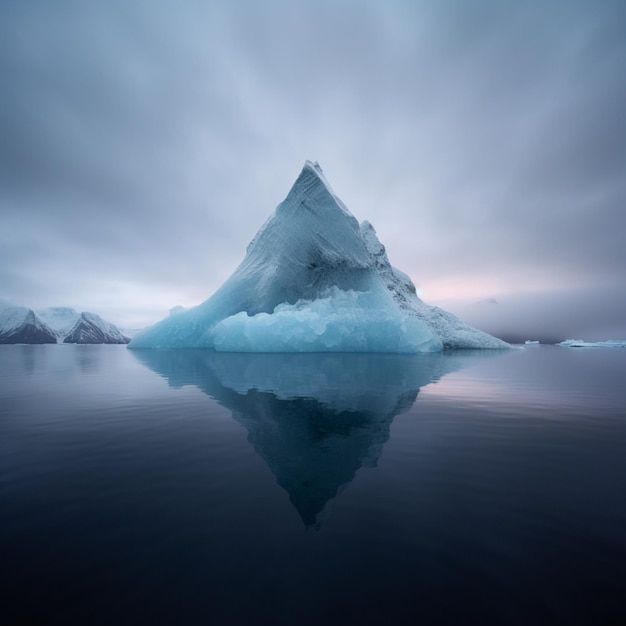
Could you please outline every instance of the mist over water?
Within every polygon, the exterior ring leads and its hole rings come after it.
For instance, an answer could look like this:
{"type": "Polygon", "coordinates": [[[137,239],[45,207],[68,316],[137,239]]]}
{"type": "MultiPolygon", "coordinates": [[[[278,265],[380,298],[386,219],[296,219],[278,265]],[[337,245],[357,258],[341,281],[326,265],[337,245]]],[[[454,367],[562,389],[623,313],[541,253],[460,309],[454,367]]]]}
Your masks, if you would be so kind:
{"type": "Polygon", "coordinates": [[[452,301],[441,302],[441,305],[458,315],[467,323],[512,343],[522,343],[527,339],[536,339],[544,343],[554,344],[569,338],[577,338],[593,341],[626,338],[626,290],[598,287],[593,289],[567,290],[560,292],[548,292],[510,293],[479,301],[468,302],[452,301]]]}

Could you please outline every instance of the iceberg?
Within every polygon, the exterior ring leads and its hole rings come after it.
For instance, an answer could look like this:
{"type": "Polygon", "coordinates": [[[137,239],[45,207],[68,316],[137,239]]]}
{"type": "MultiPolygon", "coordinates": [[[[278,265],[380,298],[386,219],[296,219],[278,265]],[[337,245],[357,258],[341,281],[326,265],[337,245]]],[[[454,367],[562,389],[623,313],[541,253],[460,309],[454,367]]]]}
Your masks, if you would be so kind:
{"type": "Polygon", "coordinates": [[[209,348],[223,352],[370,352],[405,353],[436,352],[446,348],[509,348],[508,344],[466,325],[453,315],[435,307],[426,306],[417,296],[414,285],[407,275],[392,267],[373,227],[366,221],[360,225],[330,186],[318,164],[308,160],[287,196],[253,238],[240,265],[218,290],[202,304],[170,316],[135,336],[129,344],[129,348],[209,348]]]}

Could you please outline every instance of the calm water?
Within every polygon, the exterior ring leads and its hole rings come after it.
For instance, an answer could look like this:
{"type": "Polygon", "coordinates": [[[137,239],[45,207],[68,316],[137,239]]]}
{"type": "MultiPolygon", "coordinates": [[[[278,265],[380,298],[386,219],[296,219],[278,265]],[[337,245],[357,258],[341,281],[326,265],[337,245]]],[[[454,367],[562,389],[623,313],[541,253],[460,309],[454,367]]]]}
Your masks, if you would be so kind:
{"type": "Polygon", "coordinates": [[[419,356],[369,355],[220,355],[199,351],[129,351],[123,346],[0,346],[0,624],[325,624],[414,623],[583,624],[626,622],[626,351],[539,346],[505,353],[465,353],[419,356]]]}

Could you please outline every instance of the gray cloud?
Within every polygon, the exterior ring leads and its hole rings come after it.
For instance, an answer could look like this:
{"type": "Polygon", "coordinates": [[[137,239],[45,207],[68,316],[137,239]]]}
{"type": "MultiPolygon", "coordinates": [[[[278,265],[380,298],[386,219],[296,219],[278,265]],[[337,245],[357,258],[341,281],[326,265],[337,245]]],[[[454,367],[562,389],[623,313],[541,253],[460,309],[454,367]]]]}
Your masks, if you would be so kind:
{"type": "Polygon", "coordinates": [[[0,105],[0,298],[33,306],[64,304],[96,308],[116,320],[154,321],[176,303],[190,305],[207,297],[238,264],[251,237],[287,192],[305,158],[319,160],[332,184],[357,217],[373,222],[395,265],[409,272],[428,297],[477,299],[502,293],[585,292],[601,297],[626,321],[626,307],[605,297],[624,289],[626,168],[626,86],[622,77],[626,61],[626,6],[619,0],[433,2],[292,2],[269,0],[265,2],[107,2],[4,2],[0,8],[0,72],[4,82],[0,105]]]}

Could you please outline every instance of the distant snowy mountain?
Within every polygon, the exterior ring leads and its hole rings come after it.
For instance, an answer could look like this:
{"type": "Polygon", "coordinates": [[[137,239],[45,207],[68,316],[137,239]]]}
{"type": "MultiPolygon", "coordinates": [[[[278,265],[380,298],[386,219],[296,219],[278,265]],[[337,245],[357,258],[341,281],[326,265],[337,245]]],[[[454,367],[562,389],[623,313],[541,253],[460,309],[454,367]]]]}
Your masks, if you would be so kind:
{"type": "Polygon", "coordinates": [[[63,340],[63,343],[90,344],[125,344],[129,342],[129,338],[123,335],[116,326],[104,320],[97,315],[91,313],[83,312],[78,319],[67,335],[63,340]]]}
{"type": "Polygon", "coordinates": [[[384,249],[371,225],[365,221],[361,226],[328,184],[318,164],[307,161],[288,195],[254,237],[242,262],[229,279],[207,300],[199,306],[172,315],[133,338],[130,348],[179,347],[206,347],[228,352],[430,352],[450,348],[509,348],[508,344],[468,326],[450,313],[424,304],[417,296],[411,279],[391,266],[384,249]]]}
{"type": "Polygon", "coordinates": [[[14,344],[18,343],[35,344],[56,343],[57,340],[55,332],[32,310],[24,307],[10,307],[0,311],[0,344],[14,344]]]}
{"type": "Polygon", "coordinates": [[[130,341],[129,337],[125,335],[114,325],[104,320],[97,315],[87,312],[79,313],[70,307],[52,307],[35,311],[24,307],[11,307],[0,311],[0,343],[70,343],[93,344],[124,344],[130,341]]]}

